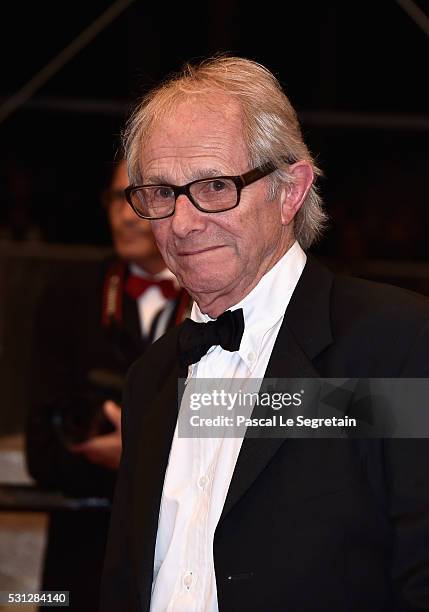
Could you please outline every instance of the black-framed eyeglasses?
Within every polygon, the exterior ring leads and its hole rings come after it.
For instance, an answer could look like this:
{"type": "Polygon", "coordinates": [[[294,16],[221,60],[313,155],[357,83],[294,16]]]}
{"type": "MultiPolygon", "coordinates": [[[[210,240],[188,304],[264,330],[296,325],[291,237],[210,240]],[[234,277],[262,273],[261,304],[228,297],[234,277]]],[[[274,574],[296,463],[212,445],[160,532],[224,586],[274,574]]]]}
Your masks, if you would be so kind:
{"type": "Polygon", "coordinates": [[[268,163],[237,176],[219,176],[196,180],[182,186],[158,184],[130,186],[125,189],[125,195],[128,202],[139,217],[152,220],[163,219],[174,215],[177,198],[183,193],[199,211],[207,213],[218,213],[230,210],[238,206],[242,189],[275,171],[277,167],[272,163],[268,163]]]}

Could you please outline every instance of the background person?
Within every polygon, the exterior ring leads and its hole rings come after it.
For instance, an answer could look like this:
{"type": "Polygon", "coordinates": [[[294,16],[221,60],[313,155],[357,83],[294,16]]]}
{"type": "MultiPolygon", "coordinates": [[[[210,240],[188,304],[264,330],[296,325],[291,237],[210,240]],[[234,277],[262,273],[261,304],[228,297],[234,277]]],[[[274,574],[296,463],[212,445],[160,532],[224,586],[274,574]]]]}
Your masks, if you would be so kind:
{"type": "MultiPolygon", "coordinates": [[[[111,229],[116,255],[104,262],[94,275],[60,277],[46,289],[39,306],[36,327],[32,399],[27,428],[27,460],[29,472],[41,487],[60,491],[68,496],[87,497],[112,497],[121,451],[120,408],[123,381],[128,367],[163,331],[183,318],[188,304],[188,296],[180,289],[172,273],[167,270],[154,241],[149,222],[137,217],[125,201],[123,190],[128,183],[126,164],[122,161],[115,165],[110,185],[102,196],[111,229]]],[[[94,612],[98,607],[98,590],[110,512],[83,510],[78,512],[56,511],[51,513],[42,585],[43,590],[70,590],[71,610],[94,612]]]]}

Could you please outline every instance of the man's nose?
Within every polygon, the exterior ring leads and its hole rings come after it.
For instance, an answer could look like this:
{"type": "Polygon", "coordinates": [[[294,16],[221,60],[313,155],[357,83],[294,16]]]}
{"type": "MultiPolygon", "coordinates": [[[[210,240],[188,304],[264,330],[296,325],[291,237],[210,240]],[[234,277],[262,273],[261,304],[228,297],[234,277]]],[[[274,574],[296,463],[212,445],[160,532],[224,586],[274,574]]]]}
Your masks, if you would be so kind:
{"type": "Polygon", "coordinates": [[[202,230],[205,226],[206,222],[206,218],[205,214],[198,210],[192,203],[186,195],[182,194],[176,200],[175,212],[172,218],[171,230],[179,237],[183,238],[194,231],[202,230]]]}

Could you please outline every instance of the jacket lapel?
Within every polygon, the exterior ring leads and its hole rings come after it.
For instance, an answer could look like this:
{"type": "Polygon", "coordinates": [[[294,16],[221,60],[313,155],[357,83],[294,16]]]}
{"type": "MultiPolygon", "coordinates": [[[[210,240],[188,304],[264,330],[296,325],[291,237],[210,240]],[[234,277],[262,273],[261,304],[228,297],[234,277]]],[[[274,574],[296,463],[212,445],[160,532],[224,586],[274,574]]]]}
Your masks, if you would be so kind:
{"type": "MultiPolygon", "coordinates": [[[[151,398],[141,398],[145,403],[145,410],[139,425],[139,431],[136,437],[139,441],[135,459],[135,480],[133,484],[134,495],[132,513],[134,539],[133,554],[137,579],[141,593],[150,593],[153,574],[153,563],[162,490],[177,419],[178,403],[178,379],[186,377],[186,373],[175,362],[175,350],[170,350],[169,354],[173,359],[163,371],[159,370],[158,386],[151,398]]],[[[170,346],[175,346],[176,335],[172,334],[173,340],[170,346]]]]}
{"type": "MultiPolygon", "coordinates": [[[[330,321],[330,293],[333,281],[333,274],[309,256],[306,265],[288,306],[268,364],[264,379],[273,378],[291,379],[310,378],[318,378],[319,374],[311,361],[333,342],[330,321]]],[[[256,438],[245,437],[236,465],[220,521],[225,517],[262,471],[286,439],[280,438],[256,438]]]]}

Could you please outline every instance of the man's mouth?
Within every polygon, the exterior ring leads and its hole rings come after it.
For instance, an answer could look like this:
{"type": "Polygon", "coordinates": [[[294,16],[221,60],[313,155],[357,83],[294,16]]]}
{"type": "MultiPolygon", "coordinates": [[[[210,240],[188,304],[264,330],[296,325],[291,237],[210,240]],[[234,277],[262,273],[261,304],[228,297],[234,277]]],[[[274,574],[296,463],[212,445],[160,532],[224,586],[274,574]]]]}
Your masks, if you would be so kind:
{"type": "Polygon", "coordinates": [[[225,245],[214,245],[216,246],[206,247],[190,248],[179,250],[178,253],[179,256],[190,256],[204,253],[216,250],[221,248],[225,245]]]}

